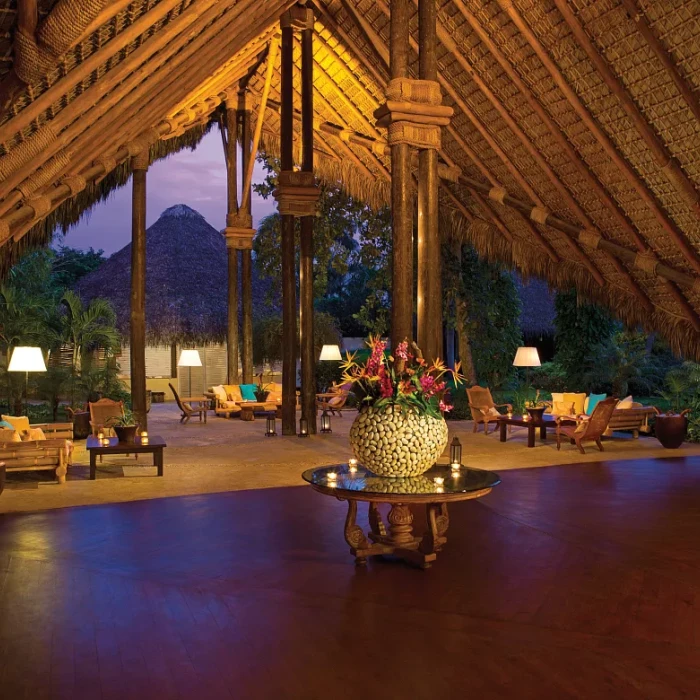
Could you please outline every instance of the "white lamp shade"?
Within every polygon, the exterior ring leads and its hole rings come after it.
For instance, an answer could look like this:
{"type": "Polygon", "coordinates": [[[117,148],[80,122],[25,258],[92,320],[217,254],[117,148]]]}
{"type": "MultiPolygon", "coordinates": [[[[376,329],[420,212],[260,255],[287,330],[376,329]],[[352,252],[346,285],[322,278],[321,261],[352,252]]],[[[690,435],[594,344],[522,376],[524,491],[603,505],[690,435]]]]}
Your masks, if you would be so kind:
{"type": "Polygon", "coordinates": [[[201,367],[202,365],[201,359],[198,351],[193,349],[182,349],[178,362],[178,366],[191,367],[201,367]]]}
{"type": "Polygon", "coordinates": [[[515,358],[513,362],[513,366],[520,367],[537,367],[542,366],[539,357],[538,352],[536,347],[518,347],[515,358]]]}
{"type": "Polygon", "coordinates": [[[45,372],[47,370],[42,351],[40,347],[17,346],[14,350],[8,367],[8,371],[13,372],[45,372]]]}
{"type": "Polygon", "coordinates": [[[338,345],[323,345],[320,355],[320,361],[341,361],[342,359],[340,348],[338,345]]]}

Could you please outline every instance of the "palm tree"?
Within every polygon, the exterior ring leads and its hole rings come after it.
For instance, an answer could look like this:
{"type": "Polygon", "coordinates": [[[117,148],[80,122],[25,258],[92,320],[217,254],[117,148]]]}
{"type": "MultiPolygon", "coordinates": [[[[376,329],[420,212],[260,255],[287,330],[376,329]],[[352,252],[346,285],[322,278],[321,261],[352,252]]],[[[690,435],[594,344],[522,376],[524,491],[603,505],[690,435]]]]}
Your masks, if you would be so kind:
{"type": "Polygon", "coordinates": [[[119,344],[119,334],[115,327],[116,323],[116,313],[108,300],[99,298],[93,299],[86,307],[80,298],[75,292],[68,289],[61,298],[61,302],[66,309],[66,313],[63,320],[64,340],[72,346],[72,366],[75,371],[79,372],[89,353],[99,348],[103,348],[109,351],[119,344]]]}

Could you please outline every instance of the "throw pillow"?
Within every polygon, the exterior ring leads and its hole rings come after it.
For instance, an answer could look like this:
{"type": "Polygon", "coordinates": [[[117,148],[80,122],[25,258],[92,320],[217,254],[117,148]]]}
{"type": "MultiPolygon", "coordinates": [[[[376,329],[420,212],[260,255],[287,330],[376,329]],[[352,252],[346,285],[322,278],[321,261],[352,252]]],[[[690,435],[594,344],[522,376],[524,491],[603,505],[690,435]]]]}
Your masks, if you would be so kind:
{"type": "Polygon", "coordinates": [[[587,400],[587,405],[584,412],[588,415],[592,415],[594,410],[598,403],[606,399],[608,394],[590,394],[587,400]]]}
{"type": "Polygon", "coordinates": [[[8,422],[4,420],[0,420],[0,429],[7,429],[14,430],[13,426],[8,422]]]}
{"type": "Polygon", "coordinates": [[[0,443],[13,442],[21,442],[21,436],[16,430],[4,428],[0,428],[0,443]]]}
{"type": "Polygon", "coordinates": [[[628,410],[633,408],[633,397],[630,395],[623,399],[617,404],[616,409],[628,410]]]}
{"type": "Polygon", "coordinates": [[[567,403],[567,402],[562,401],[560,402],[553,402],[551,414],[556,416],[573,415],[574,409],[574,403],[572,402],[567,403]]]}
{"type": "Polygon", "coordinates": [[[243,400],[241,394],[240,385],[223,385],[229,401],[233,401],[240,402],[243,400]]]}
{"type": "Polygon", "coordinates": [[[586,394],[584,393],[563,393],[563,401],[567,403],[574,403],[574,411],[576,415],[584,413],[584,405],[586,394]]]}
{"type": "Polygon", "coordinates": [[[501,415],[499,411],[494,407],[490,407],[487,412],[486,410],[485,416],[486,415],[494,417],[498,417],[501,415]]]}
{"type": "Polygon", "coordinates": [[[257,384],[240,384],[240,390],[243,401],[250,401],[254,402],[257,401],[255,394],[257,388],[257,384]]]}
{"type": "Polygon", "coordinates": [[[587,427],[588,423],[588,421],[587,420],[583,420],[578,423],[576,428],[574,432],[576,433],[580,433],[585,431],[587,427]]]}
{"type": "Polygon", "coordinates": [[[562,403],[564,400],[564,394],[562,393],[557,393],[553,392],[551,393],[552,399],[552,403],[562,403]]]}
{"type": "Polygon", "coordinates": [[[27,437],[23,440],[33,441],[40,440],[46,440],[45,434],[42,429],[38,428],[30,428],[26,433],[27,437]]]}
{"type": "Polygon", "coordinates": [[[215,395],[217,400],[222,401],[226,401],[228,397],[227,398],[227,393],[223,385],[217,385],[212,387],[212,391],[215,395]]]}
{"type": "Polygon", "coordinates": [[[30,426],[28,417],[24,416],[11,416],[2,414],[1,417],[3,421],[10,423],[13,429],[20,432],[29,430],[30,426]]]}

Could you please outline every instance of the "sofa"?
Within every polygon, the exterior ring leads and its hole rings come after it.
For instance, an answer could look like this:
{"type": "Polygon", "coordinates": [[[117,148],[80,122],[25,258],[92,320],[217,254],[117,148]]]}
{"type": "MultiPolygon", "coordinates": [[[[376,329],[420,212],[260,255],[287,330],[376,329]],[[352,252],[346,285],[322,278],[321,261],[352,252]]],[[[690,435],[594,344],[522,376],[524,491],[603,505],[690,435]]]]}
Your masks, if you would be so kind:
{"type": "MultiPolygon", "coordinates": [[[[214,401],[215,414],[227,418],[233,415],[240,416],[243,404],[256,402],[257,400],[252,392],[258,388],[257,384],[245,385],[238,384],[229,386],[225,384],[209,387],[206,395],[214,401]]],[[[275,410],[277,406],[281,404],[282,392],[282,387],[280,383],[271,382],[262,384],[269,392],[266,402],[266,410],[275,410]]]]}
{"type": "MultiPolygon", "coordinates": [[[[650,433],[649,419],[654,413],[653,407],[634,402],[632,396],[628,396],[618,402],[606,429],[603,435],[609,437],[616,431],[631,431],[634,438],[638,438],[640,433],[650,433]]],[[[552,392],[552,400],[546,411],[556,416],[571,415],[590,415],[597,402],[606,399],[605,393],[600,395],[580,393],[558,393],[552,392]]]]}

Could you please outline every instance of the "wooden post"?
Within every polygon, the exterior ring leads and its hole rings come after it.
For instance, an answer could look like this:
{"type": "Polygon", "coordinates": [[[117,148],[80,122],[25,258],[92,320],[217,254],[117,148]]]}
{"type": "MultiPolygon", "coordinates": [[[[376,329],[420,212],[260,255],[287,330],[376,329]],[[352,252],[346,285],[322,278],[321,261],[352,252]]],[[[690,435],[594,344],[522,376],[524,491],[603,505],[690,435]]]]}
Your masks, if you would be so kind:
{"type": "MultiPolygon", "coordinates": [[[[242,382],[248,384],[253,383],[253,352],[252,329],[252,252],[250,248],[246,248],[241,251],[242,265],[241,295],[242,301],[242,382]]],[[[239,115],[241,126],[242,148],[242,167],[243,173],[252,172],[252,165],[250,161],[254,157],[251,151],[251,113],[243,92],[239,94],[239,115]]],[[[241,201],[246,202],[243,214],[249,217],[251,208],[251,199],[250,192],[252,180],[248,181],[243,181],[243,188],[248,184],[247,191],[241,192],[241,201]]]]}
{"type": "Polygon", "coordinates": [[[132,191],[132,240],[130,314],[130,358],[132,407],[137,423],[141,429],[147,429],[145,348],[146,256],[146,172],[149,162],[149,155],[147,149],[132,159],[133,176],[132,191]]]}
{"type": "MultiPolygon", "coordinates": [[[[227,246],[228,268],[227,319],[227,383],[232,384],[239,384],[239,327],[238,304],[238,250],[227,246]]],[[[231,225],[231,217],[237,214],[238,208],[237,181],[237,156],[238,134],[236,109],[230,104],[227,96],[226,111],[226,131],[227,135],[226,144],[227,186],[227,225],[231,225]]]]}
{"type": "MultiPolygon", "coordinates": [[[[314,216],[302,216],[300,220],[300,326],[301,348],[301,400],[302,416],[307,419],[310,434],[316,434],[316,379],[315,375],[316,363],[314,344],[314,313],[313,268],[314,246],[313,242],[314,224],[314,216]]],[[[302,57],[301,66],[302,148],[302,171],[313,172],[313,81],[314,71],[313,48],[313,22],[301,31],[301,49],[302,57]]]]}
{"type": "MultiPolygon", "coordinates": [[[[428,361],[441,357],[443,332],[442,315],[441,260],[440,240],[438,225],[438,149],[427,148],[419,152],[417,273],[418,277],[417,304],[417,341],[428,361]]],[[[437,13],[436,0],[419,0],[419,79],[437,81],[437,13]]]]}
{"type": "MultiPolygon", "coordinates": [[[[294,216],[286,214],[281,216],[282,294],[283,329],[282,340],[282,435],[294,435],[296,431],[296,368],[298,339],[296,317],[297,313],[294,226],[294,216]]],[[[281,103],[280,126],[281,150],[281,169],[289,171],[293,170],[293,94],[293,29],[290,23],[283,22],[281,30],[281,103]]]]}
{"type": "MultiPolygon", "coordinates": [[[[392,347],[396,347],[402,340],[414,340],[413,325],[414,304],[413,299],[414,272],[413,267],[413,210],[411,160],[411,150],[408,143],[399,143],[391,145],[391,164],[392,186],[391,197],[392,219],[392,318],[391,333],[392,347]]],[[[390,79],[408,78],[409,38],[409,0],[393,0],[391,7],[390,46],[390,79]]]]}

